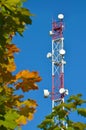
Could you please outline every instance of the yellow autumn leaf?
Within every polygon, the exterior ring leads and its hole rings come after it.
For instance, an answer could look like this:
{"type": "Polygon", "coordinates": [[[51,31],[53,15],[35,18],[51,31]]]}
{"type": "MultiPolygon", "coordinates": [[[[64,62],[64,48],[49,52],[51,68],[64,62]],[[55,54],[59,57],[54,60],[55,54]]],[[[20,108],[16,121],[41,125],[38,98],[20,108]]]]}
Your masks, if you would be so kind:
{"type": "Polygon", "coordinates": [[[32,100],[25,100],[23,103],[23,105],[25,105],[29,107],[33,107],[36,108],[37,106],[37,105],[36,101],[32,100]]]}
{"type": "Polygon", "coordinates": [[[20,125],[25,125],[27,122],[27,118],[25,116],[21,115],[17,120],[16,118],[16,123],[20,125]]]}
{"type": "Polygon", "coordinates": [[[18,108],[19,106],[20,108],[21,104],[17,99],[16,104],[18,108]]]}
{"type": "Polygon", "coordinates": [[[33,115],[34,114],[30,113],[28,115],[28,120],[32,120],[33,119],[33,115]]]}
{"type": "Polygon", "coordinates": [[[16,66],[14,62],[10,62],[7,66],[7,71],[12,72],[16,70],[16,66]]]}

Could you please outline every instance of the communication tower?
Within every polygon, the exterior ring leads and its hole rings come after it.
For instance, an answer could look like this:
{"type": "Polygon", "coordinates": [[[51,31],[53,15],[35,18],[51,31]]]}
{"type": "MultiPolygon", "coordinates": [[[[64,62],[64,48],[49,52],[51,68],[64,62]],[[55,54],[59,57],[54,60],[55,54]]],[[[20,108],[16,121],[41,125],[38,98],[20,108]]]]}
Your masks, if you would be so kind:
{"type": "Polygon", "coordinates": [[[64,99],[65,95],[68,95],[68,91],[69,90],[65,89],[64,84],[64,66],[66,63],[66,61],[64,59],[65,53],[66,53],[64,49],[64,39],[63,35],[64,25],[64,16],[63,14],[59,14],[58,16],[58,20],[53,20],[52,23],[52,30],[50,31],[50,35],[52,38],[52,52],[50,52],[47,54],[47,58],[50,58],[52,62],[52,92],[49,92],[46,88],[44,91],[44,97],[49,97],[47,96],[51,95],[52,103],[52,109],[53,111],[53,107],[57,105],[59,103],[64,102],[64,99]]]}

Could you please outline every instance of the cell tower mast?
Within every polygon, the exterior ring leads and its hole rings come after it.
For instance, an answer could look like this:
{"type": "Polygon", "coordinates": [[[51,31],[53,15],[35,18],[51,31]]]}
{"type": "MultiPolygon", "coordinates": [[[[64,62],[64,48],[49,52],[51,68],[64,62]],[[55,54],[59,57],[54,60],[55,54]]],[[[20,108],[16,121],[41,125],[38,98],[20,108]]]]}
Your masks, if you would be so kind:
{"type": "Polygon", "coordinates": [[[47,58],[50,58],[52,61],[52,90],[51,94],[46,88],[44,91],[44,96],[47,97],[50,95],[51,95],[52,103],[52,112],[54,107],[55,106],[59,103],[64,102],[64,99],[65,95],[68,95],[68,90],[64,88],[64,66],[66,63],[66,61],[64,59],[65,52],[64,47],[64,40],[63,33],[64,25],[64,21],[63,23],[64,16],[63,14],[59,14],[58,17],[58,21],[52,21],[52,31],[50,31],[50,35],[52,38],[52,50],[51,54],[50,51],[47,55],[47,58]]]}

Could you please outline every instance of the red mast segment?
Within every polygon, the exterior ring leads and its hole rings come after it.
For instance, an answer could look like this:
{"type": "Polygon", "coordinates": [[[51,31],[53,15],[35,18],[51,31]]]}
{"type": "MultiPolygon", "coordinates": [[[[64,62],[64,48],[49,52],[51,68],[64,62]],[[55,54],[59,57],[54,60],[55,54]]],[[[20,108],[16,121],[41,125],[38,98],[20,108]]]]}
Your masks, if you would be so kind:
{"type": "Polygon", "coordinates": [[[64,88],[64,73],[61,71],[62,65],[61,61],[60,61],[62,57],[60,56],[59,55],[59,49],[60,51],[62,44],[61,46],[62,42],[61,38],[63,38],[63,22],[62,20],[60,21],[53,21],[52,24],[52,35],[53,33],[52,38],[52,100],[58,100],[56,99],[62,96],[59,96],[59,90],[60,88],[64,88]]]}

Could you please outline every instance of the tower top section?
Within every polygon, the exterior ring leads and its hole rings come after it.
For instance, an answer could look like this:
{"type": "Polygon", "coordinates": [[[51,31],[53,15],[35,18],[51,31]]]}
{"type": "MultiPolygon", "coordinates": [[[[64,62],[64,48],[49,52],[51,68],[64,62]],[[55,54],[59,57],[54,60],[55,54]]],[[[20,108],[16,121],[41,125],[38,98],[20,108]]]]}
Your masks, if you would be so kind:
{"type": "Polygon", "coordinates": [[[53,40],[56,40],[63,37],[63,33],[64,25],[63,18],[64,20],[64,15],[63,14],[59,14],[58,16],[58,20],[53,20],[52,23],[52,30],[50,31],[50,35],[51,35],[53,40]]]}

